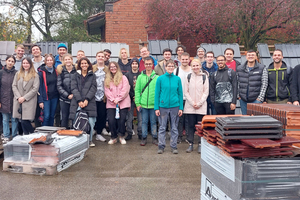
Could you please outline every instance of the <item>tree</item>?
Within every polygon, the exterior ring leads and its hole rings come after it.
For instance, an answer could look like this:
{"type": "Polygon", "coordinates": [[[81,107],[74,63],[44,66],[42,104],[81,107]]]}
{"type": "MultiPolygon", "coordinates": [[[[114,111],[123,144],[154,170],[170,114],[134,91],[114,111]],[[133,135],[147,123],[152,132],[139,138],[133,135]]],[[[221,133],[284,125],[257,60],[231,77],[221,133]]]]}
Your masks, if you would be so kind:
{"type": "Polygon", "coordinates": [[[282,42],[295,41],[300,41],[300,23],[300,1],[296,0],[230,0],[226,1],[218,0],[213,1],[205,0],[193,0],[189,1],[179,0],[149,0],[144,9],[147,16],[147,22],[149,23],[150,31],[156,32],[159,37],[166,39],[170,38],[175,39],[184,37],[188,37],[193,43],[199,44],[204,42],[211,43],[217,43],[236,42],[244,45],[246,49],[254,48],[258,42],[265,42],[271,40],[275,40],[279,38],[282,42]]]}

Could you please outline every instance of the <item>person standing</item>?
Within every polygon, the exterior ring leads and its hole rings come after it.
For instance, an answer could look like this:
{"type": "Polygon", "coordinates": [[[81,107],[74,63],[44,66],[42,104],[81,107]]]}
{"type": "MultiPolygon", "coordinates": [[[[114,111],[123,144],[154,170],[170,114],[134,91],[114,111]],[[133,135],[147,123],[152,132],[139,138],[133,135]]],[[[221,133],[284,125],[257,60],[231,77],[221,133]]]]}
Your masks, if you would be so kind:
{"type": "Polygon", "coordinates": [[[73,98],[71,99],[69,119],[74,120],[76,116],[76,112],[80,109],[88,113],[88,119],[90,126],[90,131],[89,136],[90,147],[94,147],[95,145],[92,140],[93,134],[93,128],[95,124],[97,115],[97,110],[96,105],[95,96],[97,89],[96,77],[93,71],[92,65],[90,61],[85,56],[78,61],[77,65],[78,69],[76,73],[72,75],[71,84],[71,93],[73,94],[73,98]]]}
{"type": "Polygon", "coordinates": [[[205,59],[206,49],[202,47],[199,47],[197,50],[196,60],[197,59],[199,59],[201,63],[201,66],[205,61],[205,59]]]}
{"type": "Polygon", "coordinates": [[[3,119],[3,134],[2,143],[5,144],[10,140],[10,137],[14,138],[17,135],[18,131],[18,123],[17,119],[13,117],[12,112],[13,114],[13,102],[14,96],[12,88],[12,85],[14,77],[17,71],[15,68],[16,58],[12,55],[6,57],[6,64],[2,70],[0,70],[0,112],[2,113],[3,119]],[[10,128],[9,123],[10,119],[12,123],[12,131],[10,135],[10,128]]]}
{"type": "Polygon", "coordinates": [[[139,59],[139,70],[140,72],[144,70],[145,70],[145,68],[144,61],[146,57],[151,57],[152,60],[153,58],[153,64],[152,69],[154,69],[154,68],[157,64],[157,63],[156,59],[152,56],[151,56],[149,51],[147,47],[142,47],[140,50],[140,55],[141,57],[139,59]]]}
{"type": "Polygon", "coordinates": [[[182,45],[178,45],[176,49],[177,56],[174,60],[174,61],[179,68],[182,64],[181,61],[181,56],[185,51],[186,53],[186,47],[182,45]]]}
{"type": "Polygon", "coordinates": [[[124,75],[129,72],[131,71],[131,63],[129,58],[128,60],[128,54],[129,56],[128,50],[125,48],[121,48],[119,54],[119,58],[118,63],[122,72],[123,76],[124,75]]]}
{"type": "MultiPolygon", "coordinates": [[[[135,99],[135,90],[136,84],[138,77],[141,73],[140,71],[139,73],[139,62],[137,58],[133,58],[131,61],[131,70],[125,74],[129,82],[130,88],[129,97],[130,95],[131,103],[131,107],[127,115],[127,119],[126,124],[127,132],[128,134],[125,140],[130,140],[132,139],[132,135],[134,135],[133,124],[133,120],[134,108],[136,108],[135,99]]],[[[138,136],[141,136],[142,134],[142,123],[141,112],[137,111],[138,126],[137,130],[138,132],[138,136]]]]}
{"type": "Polygon", "coordinates": [[[156,83],[155,94],[155,101],[154,108],[156,116],[158,116],[159,124],[160,124],[158,136],[158,154],[163,154],[166,143],[165,141],[166,127],[169,116],[170,116],[171,126],[171,137],[170,142],[171,150],[173,154],[178,154],[177,146],[178,128],[177,130],[179,118],[182,114],[183,108],[183,93],[182,88],[181,81],[179,77],[174,75],[173,72],[176,65],[173,60],[166,61],[166,73],[158,78],[156,83]]]}
{"type": "Polygon", "coordinates": [[[237,81],[236,72],[232,69],[225,65],[226,60],[225,56],[221,55],[216,58],[217,60],[218,69],[212,76],[210,80],[210,94],[211,100],[214,105],[217,115],[230,114],[234,114],[236,106],[237,96],[237,81]]]}
{"type": "Polygon", "coordinates": [[[34,128],[32,127],[31,122],[35,116],[35,112],[37,104],[37,95],[39,88],[40,83],[38,74],[37,74],[32,62],[30,58],[24,58],[21,65],[21,69],[15,75],[13,80],[12,89],[14,94],[13,109],[13,117],[21,120],[21,124],[24,134],[29,134],[34,132],[34,128]]]}
{"type": "Polygon", "coordinates": [[[67,47],[64,43],[60,43],[57,48],[58,55],[55,56],[55,61],[54,65],[55,69],[58,65],[62,64],[62,59],[65,54],[69,52],[67,52],[67,47]]]}
{"type": "Polygon", "coordinates": [[[62,61],[62,64],[57,66],[57,75],[58,73],[57,80],[57,89],[59,93],[59,102],[61,110],[61,127],[65,127],[66,129],[70,129],[69,122],[70,104],[73,97],[73,95],[71,92],[71,79],[72,75],[76,73],[75,65],[73,63],[73,59],[72,55],[68,54],[64,54],[62,61]]]}
{"type": "Polygon", "coordinates": [[[242,64],[238,61],[234,59],[234,50],[231,48],[227,48],[226,50],[225,48],[224,54],[226,59],[226,63],[225,63],[228,68],[233,70],[236,71],[237,66],[241,65],[242,64]]]}
{"type": "Polygon", "coordinates": [[[54,57],[50,54],[46,54],[45,57],[45,64],[44,64],[38,69],[38,73],[40,78],[40,84],[38,101],[40,108],[44,110],[44,121],[42,122],[42,126],[53,126],[54,124],[54,117],[56,109],[58,102],[59,94],[57,88],[57,72],[55,68],[54,67],[54,57]]]}
{"type": "Polygon", "coordinates": [[[37,45],[33,45],[31,49],[31,50],[33,57],[32,61],[35,69],[37,73],[37,69],[43,64],[44,64],[44,57],[40,54],[42,54],[41,47],[37,45]]]}
{"type": "MultiPolygon", "coordinates": [[[[189,146],[186,152],[189,153],[193,151],[194,137],[195,129],[195,125],[200,121],[202,121],[203,116],[206,115],[207,109],[207,104],[206,100],[208,96],[209,92],[209,81],[207,73],[201,69],[201,61],[198,59],[194,59],[191,63],[192,69],[192,73],[188,74],[184,81],[185,86],[184,89],[184,93],[186,98],[186,102],[184,107],[184,111],[183,111],[186,116],[188,124],[187,129],[188,134],[187,135],[187,139],[189,146]]],[[[201,151],[201,141],[199,136],[198,139],[198,153],[202,152],[201,151]]]]}
{"type": "MultiPolygon", "coordinates": [[[[170,60],[171,60],[172,54],[172,50],[168,48],[165,48],[163,51],[163,55],[164,59],[158,62],[158,63],[155,67],[154,69],[157,75],[161,76],[162,75],[166,73],[166,62],[170,60]]],[[[177,68],[177,65],[176,66],[177,68]]]]}
{"type": "Polygon", "coordinates": [[[147,143],[148,127],[149,119],[150,121],[151,132],[152,138],[152,143],[156,145],[158,145],[157,134],[157,125],[156,127],[157,118],[155,114],[154,108],[155,90],[156,83],[158,76],[152,68],[153,64],[153,59],[150,57],[148,57],[144,59],[144,63],[146,68],[139,76],[136,83],[135,92],[135,102],[137,109],[142,115],[141,119],[142,123],[142,139],[140,145],[144,147],[147,143]]]}
{"type": "Polygon", "coordinates": [[[25,54],[24,56],[25,51],[25,47],[21,44],[19,44],[15,50],[16,56],[15,68],[17,71],[20,70],[22,59],[25,58],[25,54]]]}
{"type": "Polygon", "coordinates": [[[123,75],[119,66],[116,62],[113,61],[109,63],[109,70],[106,74],[105,81],[105,93],[107,100],[106,106],[107,110],[108,121],[111,132],[111,138],[108,144],[113,144],[117,143],[118,133],[120,133],[119,140],[121,144],[126,144],[126,140],[124,138],[126,132],[125,127],[126,118],[128,110],[131,107],[130,102],[130,98],[129,94],[130,86],[126,76],[123,75]]]}
{"type": "Polygon", "coordinates": [[[266,67],[262,64],[261,64],[256,60],[257,56],[255,51],[253,50],[248,50],[246,57],[247,61],[241,65],[237,67],[237,70],[239,94],[240,103],[242,114],[245,115],[247,114],[247,104],[250,103],[262,103],[264,100],[265,95],[268,84],[268,73],[266,67]]]}

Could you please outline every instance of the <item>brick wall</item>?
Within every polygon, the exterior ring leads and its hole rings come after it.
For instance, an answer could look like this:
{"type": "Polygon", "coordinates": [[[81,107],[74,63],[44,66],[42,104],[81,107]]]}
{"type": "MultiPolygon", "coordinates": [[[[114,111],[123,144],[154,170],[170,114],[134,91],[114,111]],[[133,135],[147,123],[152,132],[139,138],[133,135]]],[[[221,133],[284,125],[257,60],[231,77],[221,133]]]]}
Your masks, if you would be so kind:
{"type": "Polygon", "coordinates": [[[140,54],[139,51],[139,44],[134,42],[140,41],[139,40],[143,41],[147,41],[147,32],[145,26],[146,25],[145,18],[146,18],[142,11],[144,4],[148,0],[119,0],[113,4],[113,12],[106,12],[106,23],[105,38],[105,42],[112,43],[110,42],[124,43],[128,44],[130,49],[130,58],[140,54]]]}

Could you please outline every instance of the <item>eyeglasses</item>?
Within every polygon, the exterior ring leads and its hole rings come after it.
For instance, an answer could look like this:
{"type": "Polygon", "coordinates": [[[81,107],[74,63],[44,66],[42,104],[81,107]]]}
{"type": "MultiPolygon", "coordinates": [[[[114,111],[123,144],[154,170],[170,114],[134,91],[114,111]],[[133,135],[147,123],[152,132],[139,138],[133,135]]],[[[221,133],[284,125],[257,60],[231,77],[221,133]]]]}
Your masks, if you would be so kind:
{"type": "Polygon", "coordinates": [[[176,66],[172,65],[172,66],[169,65],[165,67],[175,68],[174,67],[176,66]]]}
{"type": "Polygon", "coordinates": [[[226,60],[217,60],[217,62],[224,62],[226,60]]]}

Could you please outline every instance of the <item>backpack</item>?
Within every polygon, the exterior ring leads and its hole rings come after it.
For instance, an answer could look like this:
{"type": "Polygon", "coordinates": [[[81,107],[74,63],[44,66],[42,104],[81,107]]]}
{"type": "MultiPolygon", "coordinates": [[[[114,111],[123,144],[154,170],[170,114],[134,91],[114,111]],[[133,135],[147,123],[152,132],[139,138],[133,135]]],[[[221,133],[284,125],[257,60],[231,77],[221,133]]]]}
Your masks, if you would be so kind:
{"type": "Polygon", "coordinates": [[[88,135],[90,132],[91,128],[89,122],[89,118],[87,112],[83,111],[84,110],[79,110],[78,112],[77,110],[77,115],[74,121],[73,128],[76,130],[80,130],[86,132],[88,135]]]}
{"type": "MultiPolygon", "coordinates": [[[[192,73],[189,73],[187,76],[188,82],[190,82],[191,77],[192,73]]],[[[206,79],[206,75],[205,74],[201,75],[203,76],[203,84],[204,84],[206,79]]]]}

